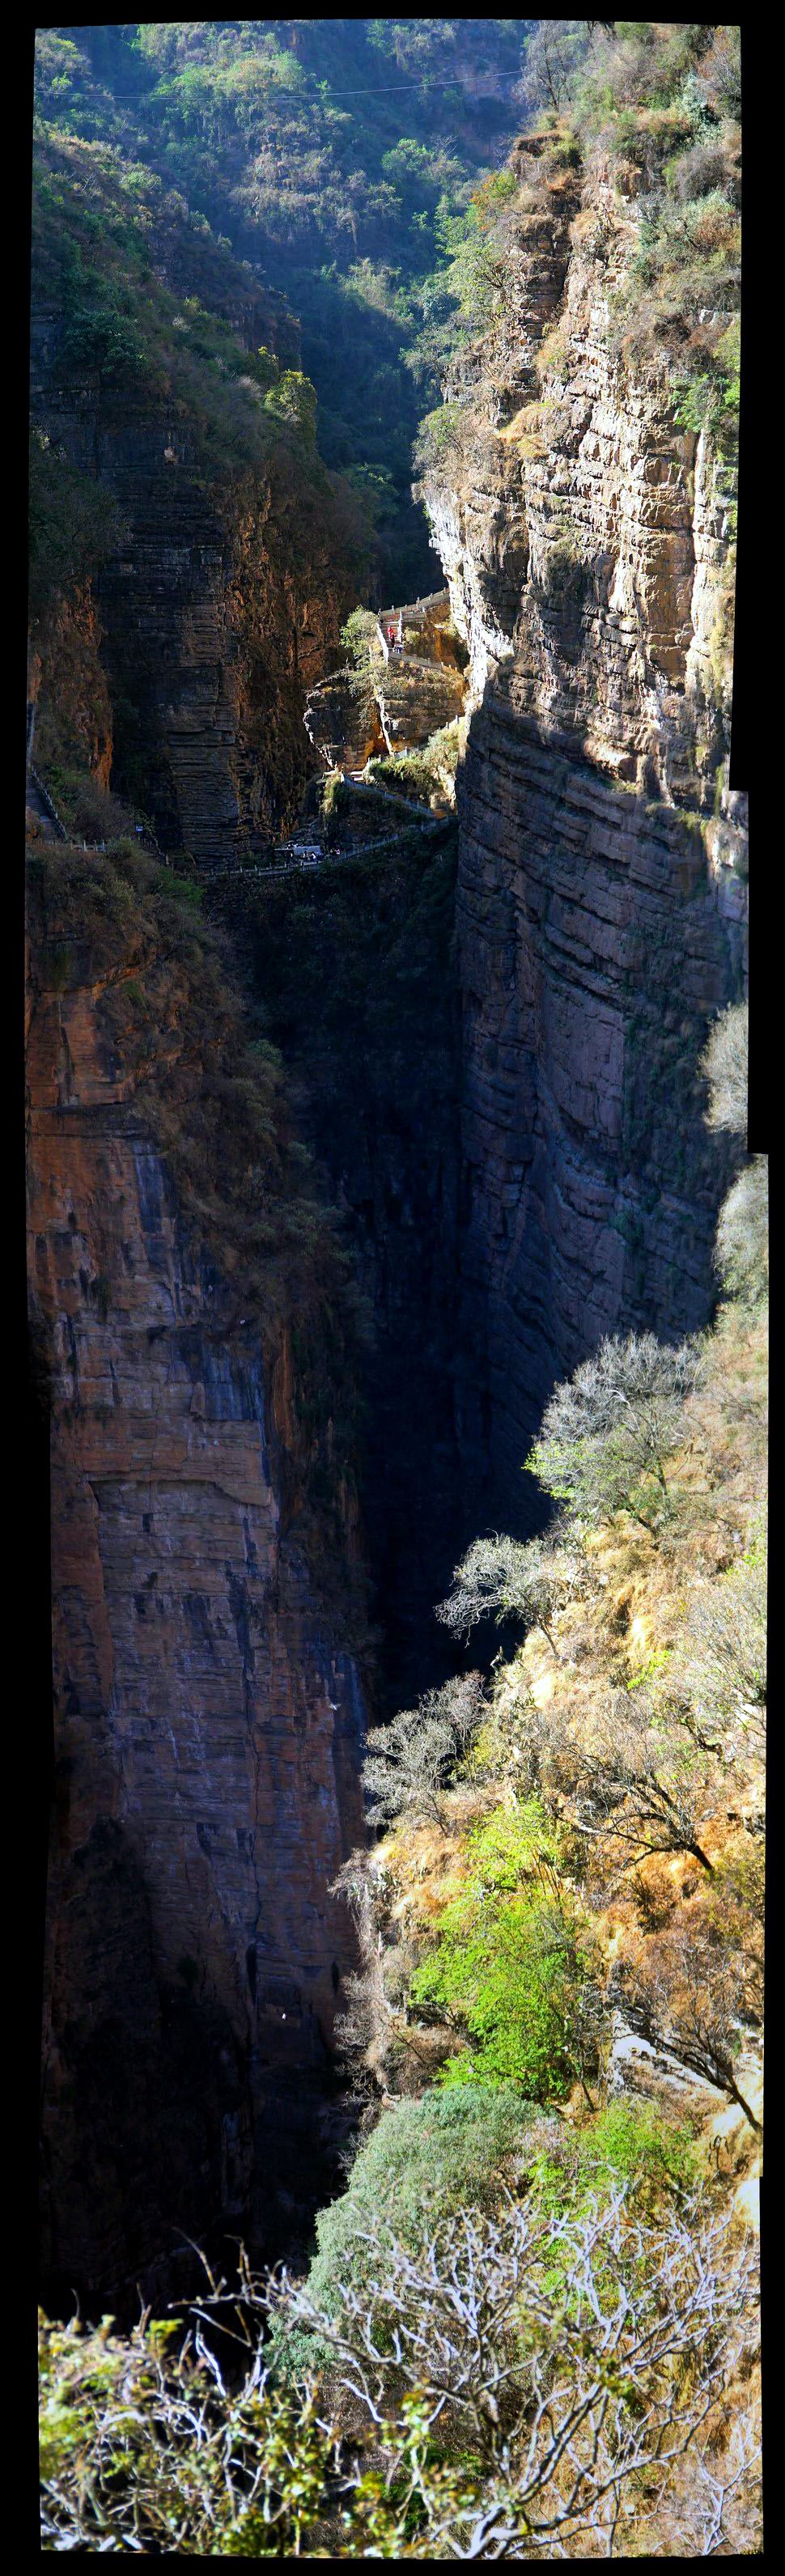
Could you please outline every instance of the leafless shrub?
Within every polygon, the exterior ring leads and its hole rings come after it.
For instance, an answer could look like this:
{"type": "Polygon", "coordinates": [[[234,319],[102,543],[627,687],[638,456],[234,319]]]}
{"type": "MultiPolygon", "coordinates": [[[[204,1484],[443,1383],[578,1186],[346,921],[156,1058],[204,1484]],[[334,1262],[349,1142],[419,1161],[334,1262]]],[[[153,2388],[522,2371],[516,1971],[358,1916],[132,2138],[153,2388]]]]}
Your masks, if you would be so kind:
{"type": "Polygon", "coordinates": [[[603,1868],[614,1876],[650,1854],[692,1853],[709,1877],[714,1867],[701,1841],[701,1817],[706,1805],[707,1765],[702,1747],[697,1746],[674,1712],[667,1731],[647,1692],[609,1691],[602,1712],[595,1716],[590,1743],[572,1741],[565,1746],[562,1764],[572,1814],[581,1832],[598,1840],[603,1868]]]}
{"type": "Polygon", "coordinates": [[[457,1634],[467,1636],[482,1617],[494,1612],[498,1624],[508,1617],[518,1617],[529,1626],[540,1626],[555,1653],[559,1653],[549,1625],[556,1610],[564,1605],[580,1585],[584,1571],[580,1554],[553,1539],[535,1539],[524,1544],[500,1534],[475,1541],[455,1571],[453,1592],[436,1608],[439,1619],[457,1634]]]}
{"type": "Polygon", "coordinates": [[[748,1006],[744,1003],[729,1007],[714,1025],[702,1059],[702,1067],[709,1085],[710,1099],[705,1121],[711,1128],[724,1129],[739,1136],[747,1132],[748,1006]]]}
{"type": "Polygon", "coordinates": [[[715,100],[729,118],[738,119],[741,113],[741,87],[740,32],[738,25],[716,26],[713,32],[713,42],[699,69],[698,81],[702,93],[709,102],[715,100]]]}
{"type": "Polygon", "coordinates": [[[675,168],[673,182],[673,194],[677,202],[692,202],[714,191],[724,191],[728,178],[728,165],[727,156],[721,145],[715,141],[711,143],[700,142],[679,156],[675,168]]]}
{"type": "MultiPolygon", "coordinates": [[[[768,1267],[768,1158],[759,1156],[748,1160],[724,1201],[717,1230],[715,1261],[727,1293],[753,1303],[766,1294],[768,1267]]],[[[730,1007],[715,1024],[701,1063],[709,1085],[708,1126],[746,1137],[747,1117],[748,1012],[746,1003],[730,1007]]]]}
{"type": "Polygon", "coordinates": [[[674,1683],[681,1686],[694,1731],[706,1746],[729,1757],[744,1748],[761,1754],[764,1746],[767,1673],[766,1575],[763,1563],[736,1567],[718,1582],[702,1587],[693,1594],[674,1673],[674,1683]]]}
{"type": "Polygon", "coordinates": [[[738,2062],[745,2034],[759,2022],[762,2004],[759,1963],[752,1954],[735,1946],[732,1956],[706,1933],[676,1931],[660,1936],[654,1949],[647,1944],[641,1963],[624,1979],[624,2011],[632,2027],[651,2044],[665,2051],[707,2083],[726,2093],[740,2108],[756,2133],[762,2126],[739,2083],[738,2062]]]}
{"type": "Polygon", "coordinates": [[[344,1897],[354,1922],[360,1957],[359,1969],[344,1976],[344,2010],[336,2017],[335,2035],[339,2045],[349,2059],[359,2060],[377,2080],[381,2077],[394,2030],[394,2015],[385,1985],[386,1919],[383,1878],[374,1852],[357,1849],[349,1856],[331,1886],[330,1893],[344,1897]]]}
{"type": "MultiPolygon", "coordinates": [[[[380,2216],[364,2232],[372,2286],[359,2290],[347,2278],[338,2316],[326,2317],[304,2284],[279,2275],[265,2293],[271,2311],[332,2349],[337,2383],[378,2429],[394,2466],[406,2402],[416,2398],[425,2434],[445,2458],[468,2448],[482,2466],[475,2493],[430,2522],[430,2542],[449,2556],[623,2554],[623,2535],[637,2528],[641,2474],[652,2514],[667,2493],[674,2468],[698,2442],[726,2388],[754,2299],[755,2257],[748,2242],[731,2259],[722,2222],[707,2223],[700,2205],[673,2207],[651,2227],[638,2218],[623,2185],[608,2200],[565,2218],[537,2217],[510,2198],[498,2221],[467,2210],[437,2226],[423,2251],[411,2251],[380,2216]]],[[[715,2527],[720,2498],[711,2489],[707,2522],[715,2527]]]]}
{"type": "Polygon", "coordinates": [[[439,1813],[439,1793],[449,1781],[479,1726],[484,1708],[482,1676],[474,1671],[422,1696],[414,1709],[402,1711],[388,1725],[370,1730],[363,1768],[364,1787],[375,1824],[387,1825],[403,1814],[439,1813]]]}
{"type": "Polygon", "coordinates": [[[542,110],[558,112],[571,97],[588,42],[589,22],[574,22],[548,19],[535,22],[527,41],[524,71],[512,94],[527,115],[535,119],[542,110]]]}
{"type": "Polygon", "coordinates": [[[717,1229],[715,1253],[716,1265],[727,1293],[753,1304],[766,1295],[768,1276],[768,1158],[760,1155],[750,1160],[738,1177],[723,1203],[717,1229]]]}
{"type": "Polygon", "coordinates": [[[672,1510],[664,1464],[681,1439],[684,1401],[699,1383],[703,1368],[702,1348],[694,1337],[675,1347],[659,1343],[653,1334],[608,1337],[570,1379],[557,1386],[544,1413],[539,1439],[526,1461],[527,1468],[574,1513],[596,1520],[624,1509],[653,1532],[664,1509],[672,1510]]]}

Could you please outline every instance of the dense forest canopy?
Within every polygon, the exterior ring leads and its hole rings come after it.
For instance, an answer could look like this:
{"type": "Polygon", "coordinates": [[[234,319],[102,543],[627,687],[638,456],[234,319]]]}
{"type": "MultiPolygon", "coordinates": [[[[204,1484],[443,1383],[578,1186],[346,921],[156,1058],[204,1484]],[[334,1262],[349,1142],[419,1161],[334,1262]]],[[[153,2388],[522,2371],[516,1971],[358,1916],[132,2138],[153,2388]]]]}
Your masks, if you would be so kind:
{"type": "Polygon", "coordinates": [[[302,327],[302,365],[318,396],[318,447],[326,464],[351,476],[377,534],[380,591],[412,596],[433,585],[434,560],[422,516],[410,495],[412,442],[422,411],[436,398],[438,369],[461,326],[462,285],[454,264],[476,189],[504,158],[522,117],[518,88],[534,21],[330,19],[151,23],[46,29],[38,35],[37,99],[40,120],[56,132],[114,148],[135,169],[141,195],[146,171],[183,196],[191,212],[267,286],[286,296],[302,327]]]}

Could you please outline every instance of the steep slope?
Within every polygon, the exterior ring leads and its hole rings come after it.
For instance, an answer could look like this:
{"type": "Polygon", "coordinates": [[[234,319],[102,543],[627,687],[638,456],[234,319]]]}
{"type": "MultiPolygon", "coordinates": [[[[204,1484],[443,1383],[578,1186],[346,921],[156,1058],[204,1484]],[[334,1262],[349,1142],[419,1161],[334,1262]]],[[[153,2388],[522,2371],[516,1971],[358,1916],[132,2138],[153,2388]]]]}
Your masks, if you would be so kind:
{"type": "Polygon", "coordinates": [[[261,2237],[275,2233],[277,2186],[298,2198],[313,2188],[336,1995],[353,1947],[349,1925],[326,1889],[361,1822],[357,1766],[362,1704],[355,1654],[361,1600],[341,1411],[350,1399],[352,1325],[339,1256],[290,1146],[278,1076],[243,1053],[242,1029],[206,935],[157,869],[122,850],[92,860],[62,847],[31,862],[29,1054],[30,1287],[51,1402],[56,1794],[50,1874],[45,2060],[45,2275],[53,2294],[117,2295],[188,2234],[241,2210],[261,2237]]]}
{"type": "MultiPolygon", "coordinates": [[[[710,1246],[728,1159],[704,1133],[698,1061],[712,1015],[742,989],[745,959],[744,810],[727,786],[733,579],[733,458],[706,402],[703,428],[683,427],[674,408],[685,360],[656,347],[664,302],[637,336],[632,304],[641,225],[636,199],[658,175],[639,161],[655,119],[644,96],[628,158],[605,131],[581,141],[555,124],[516,146],[500,237],[496,321],[470,358],[458,356],[422,441],[423,491],[450,589],[454,621],[469,647],[474,708],[459,796],[458,942],[462,1016],[462,1137],[466,1171],[463,1352],[464,1434],[479,1478],[485,1454],[507,1509],[521,1511],[520,1462],[551,1383],[617,1324],[648,1323],[671,1335],[707,1320],[713,1293],[710,1246]]],[[[656,150],[690,145],[689,117],[661,114],[656,150]]],[[[681,298],[733,301],[707,264],[681,298]]],[[[738,223],[723,199],[725,234],[738,223]]],[[[677,353],[689,326],[679,314],[677,353]]]]}
{"type": "Polygon", "coordinates": [[[459,855],[453,944],[453,845],[405,835],[399,806],[378,805],[401,849],[355,850],[312,883],[232,893],[227,906],[263,1018],[298,1075],[301,1118],[344,1216],[374,1329],[363,1358],[352,1349],[346,1283],[284,1118],[267,1050],[251,1075],[218,972],[184,956],[182,898],[127,854],[59,859],[32,906],[31,1175],[35,1319],[52,1346],[62,1747],[59,1861],[53,1864],[50,2271],[113,2284],[153,2257],[186,2202],[192,2229],[249,2193],[274,2130],[293,2167],[299,2086],[305,2192],[321,2061],[350,1935],[333,1928],[326,1886],[357,1825],[358,1472],[392,1698],[440,1674],[429,1614],[462,1544],[491,1520],[524,1527],[534,1506],[519,1472],[551,1385],[608,1331],[640,1322],[674,1338],[711,1312],[714,1221],[736,1148],[705,1132],[699,1059],[710,1021],[744,979],[743,813],[727,789],[733,456],[712,409],[694,426],[673,350],[656,362],[630,319],[630,288],[665,146],[693,154],[695,108],[652,109],[632,109],[633,150],[558,126],[524,139],[486,203],[500,271],[488,336],[460,354],[422,443],[423,487],[464,652],[395,669],[366,736],[363,689],[319,687],[362,576],[350,503],[320,461],[292,316],[120,144],[50,133],[42,145],[33,386],[49,589],[36,623],[33,680],[43,772],[74,832],[110,839],[123,827],[109,784],[151,813],[161,836],[201,864],[247,855],[274,819],[292,815],[313,761],[302,716],[307,691],[315,739],[357,713],[355,753],[412,739],[433,719],[456,736],[467,659],[472,720],[458,786],[459,855]],[[148,2069],[133,2111],[123,2089],[130,2022],[148,2069]],[[174,2112],[163,2066],[172,2031],[180,2035],[174,2112]],[[84,2123],[96,2125],[96,2174],[83,2165],[84,2123]],[[105,2044],[114,2070],[104,2104],[99,2061],[105,2044]],[[99,1974],[97,1926],[113,1920],[99,1974]],[[59,504],[71,532],[59,562],[59,504]],[[360,1449],[357,1382],[368,1406],[360,1449]]]}
{"type": "Polygon", "coordinates": [[[418,384],[408,365],[424,310],[432,316],[438,272],[443,264],[442,225],[464,206],[477,179],[508,148],[516,126],[511,93],[520,72],[528,21],[486,19],[338,19],[148,23],[41,30],[37,41],[37,87],[42,113],[68,132],[114,142],[138,166],[143,162],[215,227],[264,284],[283,291],[303,324],[303,362],[318,392],[320,451],[328,464],[351,472],[377,527],[380,594],[430,589],[433,561],[423,514],[412,504],[410,451],[422,405],[418,384]]]}
{"type": "MultiPolygon", "coordinates": [[[[202,225],[194,231],[184,201],[128,165],[113,148],[43,131],[36,176],[33,280],[32,411],[39,487],[41,450],[61,476],[114,510],[91,595],[101,632],[100,661],[111,700],[112,784],[151,815],[162,843],[206,863],[233,859],[296,807],[312,762],[301,719],[305,692],[335,657],[342,615],[354,594],[362,557],[362,527],[351,494],[326,471],[314,448],[314,393],[299,369],[297,330],[283,302],[266,294],[202,225]]],[[[57,493],[51,492],[38,541],[44,559],[56,551],[57,493]]],[[[48,752],[55,779],[64,754],[55,728],[48,752]]]]}

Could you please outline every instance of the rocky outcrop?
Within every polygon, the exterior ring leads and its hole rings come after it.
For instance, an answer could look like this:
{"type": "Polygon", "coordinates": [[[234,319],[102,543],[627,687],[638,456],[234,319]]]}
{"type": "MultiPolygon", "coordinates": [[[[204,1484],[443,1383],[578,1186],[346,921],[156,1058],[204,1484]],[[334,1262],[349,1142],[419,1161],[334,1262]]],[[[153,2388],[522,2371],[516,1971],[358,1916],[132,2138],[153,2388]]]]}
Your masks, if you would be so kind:
{"type": "Polygon", "coordinates": [[[319,2192],[317,2129],[329,2071],[332,2019],[352,1950],[351,1927],[327,1887],[361,1831],[358,1748],[362,1717],[360,1683],[339,1608],[331,1616],[318,1599],[293,1508],[299,1478],[291,1337],[275,1330],[265,1353],[183,1213],[129,1068],[112,1036],[108,1004],[139,963],[118,944],[106,962],[82,937],[45,938],[35,895],[28,1045],[31,1293],[45,1347],[52,1417],[52,1561],[56,1726],[56,1796],[50,1872],[45,2052],[45,2271],[50,2285],[108,2297],[172,2256],[178,2233],[201,2234],[220,2212],[243,2213],[258,2241],[275,2241],[275,2191],[319,2192]]]}
{"type": "Polygon", "coordinates": [[[465,691],[461,674],[447,665],[402,655],[391,662],[378,691],[379,717],[387,750],[392,753],[421,746],[433,734],[463,714],[465,691]]]}
{"type": "Polygon", "coordinates": [[[551,1385],[613,1329],[645,1324],[668,1336],[702,1324],[712,1308],[712,1235],[729,1162],[705,1130],[699,1061],[712,1016],[741,991],[745,970],[743,800],[727,795],[728,674],[718,642],[726,622],[731,534],[727,467],[675,421],[664,373],[623,360],[609,330],[608,292],[628,253],[631,221],[603,172],[594,170],[584,206],[575,173],[554,169],[536,136],[512,157],[523,187],[509,238],[503,311],[488,340],[456,365],[448,392],[461,396],[451,466],[432,467],[422,487],[469,661],[471,723],[459,795],[458,957],[462,1015],[463,1319],[460,1391],[462,1438],[487,1507],[527,1519],[520,1465],[551,1385]]]}
{"type": "Polygon", "coordinates": [[[306,701],[304,720],[309,739],[328,767],[363,768],[370,757],[384,752],[385,740],[375,697],[363,676],[348,668],[333,674],[310,691],[306,701]]]}
{"type": "Polygon", "coordinates": [[[380,611],[377,627],[368,636],[366,668],[333,674],[309,693],[304,720],[310,740],[329,766],[357,769],[376,754],[396,754],[423,746],[433,734],[463,715],[466,693],[464,674],[466,656],[451,621],[449,592],[444,592],[402,609],[380,611]],[[390,646],[389,633],[402,639],[390,646]]]}

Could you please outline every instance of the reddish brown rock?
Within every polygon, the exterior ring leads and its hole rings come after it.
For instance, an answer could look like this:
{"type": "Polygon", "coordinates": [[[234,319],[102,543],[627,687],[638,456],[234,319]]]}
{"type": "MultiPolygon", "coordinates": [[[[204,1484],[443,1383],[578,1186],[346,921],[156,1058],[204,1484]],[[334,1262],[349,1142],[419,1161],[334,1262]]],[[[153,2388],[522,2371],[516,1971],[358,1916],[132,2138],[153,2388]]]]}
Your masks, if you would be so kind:
{"type": "Polygon", "coordinates": [[[182,1217],[165,1164],[136,1103],[134,1079],[109,1042],[101,1004],[121,961],[85,979],[85,955],[35,945],[28,1041],[31,1289],[35,1316],[45,1336],[52,1398],[52,1547],[57,1789],[50,1878],[44,2104],[47,2277],[105,2295],[171,2249],[177,2227],[196,2235],[226,2206],[237,2212],[254,2192],[258,2229],[270,2223],[275,2186],[308,2190],[340,1976],[352,1954],[351,1927],[327,1887],[362,1828],[359,1787],[360,1681],[339,1622],[318,1605],[306,1557],[281,1505],[291,1420],[285,1336],[275,1369],[264,1365],[257,1331],[227,1330],[226,1291],[182,1217]]]}

